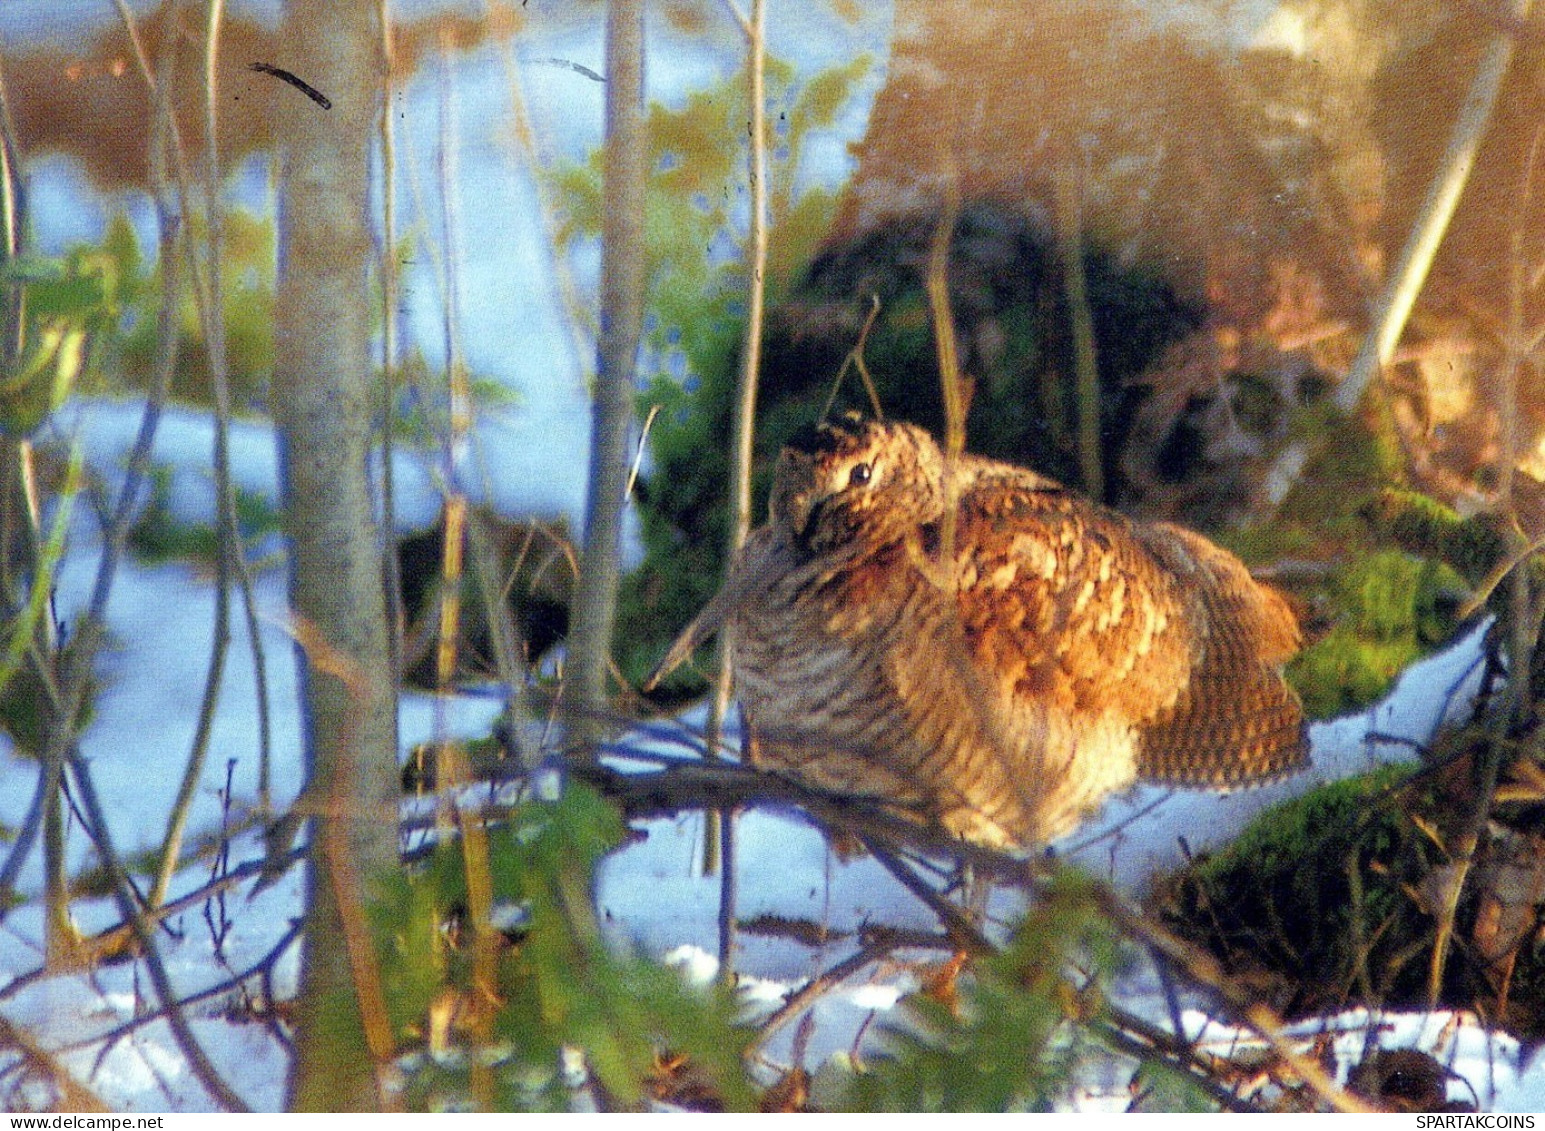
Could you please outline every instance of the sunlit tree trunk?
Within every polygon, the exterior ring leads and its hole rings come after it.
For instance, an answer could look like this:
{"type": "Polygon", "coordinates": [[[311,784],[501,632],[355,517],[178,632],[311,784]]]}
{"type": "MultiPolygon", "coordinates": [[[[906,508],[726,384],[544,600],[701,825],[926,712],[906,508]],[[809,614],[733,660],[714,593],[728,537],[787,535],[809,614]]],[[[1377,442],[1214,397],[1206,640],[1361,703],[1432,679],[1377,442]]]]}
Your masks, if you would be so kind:
{"type": "Polygon", "coordinates": [[[298,1033],[290,1096],[292,1107],[304,1110],[367,1110],[381,1106],[378,1070],[391,1049],[370,998],[379,991],[362,917],[372,877],[396,866],[395,718],[381,558],[365,466],[374,401],[370,337],[368,149],[381,82],[376,0],[286,1],[283,41],[294,52],[281,64],[331,102],[329,107],[299,88],[286,92],[280,135],[286,145],[280,223],[280,267],[272,409],[280,440],[286,528],[290,541],[292,622],[305,663],[301,695],[310,773],[309,806],[315,818],[298,1033]]]}
{"type": "Polygon", "coordinates": [[[569,644],[569,670],[565,689],[578,746],[589,756],[597,730],[595,724],[605,701],[607,669],[618,587],[624,494],[628,465],[627,437],[633,417],[634,378],[642,326],[644,283],[644,193],[647,150],[643,97],[644,29],[642,0],[609,0],[606,30],[606,130],[599,364],[594,403],[585,539],[569,644]]]}

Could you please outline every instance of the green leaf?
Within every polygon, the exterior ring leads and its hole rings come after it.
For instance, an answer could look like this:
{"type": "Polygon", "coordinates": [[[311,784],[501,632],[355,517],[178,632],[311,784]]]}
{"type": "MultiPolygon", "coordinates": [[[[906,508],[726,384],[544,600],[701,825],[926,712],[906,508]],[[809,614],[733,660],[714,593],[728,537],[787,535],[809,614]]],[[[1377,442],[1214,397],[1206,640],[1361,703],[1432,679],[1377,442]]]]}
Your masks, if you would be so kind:
{"type": "Polygon", "coordinates": [[[1099,1015],[1100,984],[1123,965],[1116,929],[1099,914],[1086,877],[1065,870],[1030,911],[1003,952],[979,961],[954,1010],[920,994],[906,1000],[905,1024],[885,1029],[888,1052],[854,1080],[844,1105],[853,1111],[981,1111],[1046,1110],[1069,1094],[1078,1062],[1095,1044],[1088,1022],[1099,1015]]]}
{"type": "Polygon", "coordinates": [[[64,555],[74,504],[79,495],[84,465],[84,449],[77,443],[72,450],[54,516],[28,591],[26,605],[9,625],[3,657],[0,661],[0,723],[21,749],[39,753],[48,736],[44,732],[45,720],[41,711],[43,689],[18,676],[27,674],[24,664],[27,653],[38,642],[40,625],[49,614],[58,569],[64,555]]]}
{"type": "MultiPolygon", "coordinates": [[[[739,1056],[750,1035],[733,1025],[733,1006],[721,990],[689,988],[677,973],[618,950],[602,937],[591,906],[591,874],[602,856],[620,843],[625,831],[617,810],[592,790],[570,784],[557,802],[529,802],[517,808],[505,826],[489,831],[490,879],[496,905],[516,909],[519,925],[501,961],[491,1047],[419,1067],[410,1077],[409,1096],[416,1106],[466,1106],[471,1097],[467,1057],[493,1059],[498,1104],[511,1109],[562,1109],[568,1097],[558,1069],[564,1049],[579,1050],[591,1075],[615,1102],[639,1107],[662,1050],[690,1057],[730,1107],[749,1108],[752,1101],[739,1056]]],[[[425,927],[445,920],[451,907],[465,906],[466,884],[461,853],[447,848],[393,897],[392,912],[377,917],[378,931],[391,931],[385,971],[389,987],[401,989],[413,1004],[397,1021],[406,1027],[449,987],[488,994],[468,984],[467,961],[446,950],[443,933],[425,927]]]]}
{"type": "Polygon", "coordinates": [[[33,335],[15,373],[0,377],[0,428],[15,439],[29,437],[68,396],[82,370],[86,344],[85,330],[66,321],[52,319],[33,335]]]}

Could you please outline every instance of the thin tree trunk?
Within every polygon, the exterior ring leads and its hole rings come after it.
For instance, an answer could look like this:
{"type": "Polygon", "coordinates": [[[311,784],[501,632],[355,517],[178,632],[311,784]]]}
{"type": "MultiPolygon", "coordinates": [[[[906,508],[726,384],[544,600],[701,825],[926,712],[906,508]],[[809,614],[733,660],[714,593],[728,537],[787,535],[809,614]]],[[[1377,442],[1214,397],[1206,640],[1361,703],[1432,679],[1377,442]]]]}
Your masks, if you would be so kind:
{"type": "MultiPolygon", "coordinates": [[[[765,89],[766,0],[752,0],[749,17],[736,11],[747,40],[748,173],[751,201],[750,231],[747,246],[748,269],[747,322],[733,414],[731,477],[732,515],[725,556],[726,571],[730,570],[751,530],[753,504],[751,485],[755,430],[755,414],[760,372],[768,246],[765,89]]],[[[719,931],[720,978],[728,984],[733,977],[736,912],[734,811],[709,810],[705,826],[705,872],[722,868],[719,931]]],[[[709,757],[719,756],[722,732],[731,702],[734,679],[732,653],[727,641],[721,641],[717,675],[704,739],[709,757]]]]}
{"type": "Polygon", "coordinates": [[[1062,262],[1065,301],[1067,305],[1073,348],[1077,449],[1082,489],[1094,500],[1105,501],[1104,470],[1101,429],[1101,398],[1096,344],[1084,260],[1082,155],[1070,144],[1064,167],[1055,175],[1055,226],[1059,258],[1062,262]]]}
{"type": "Polygon", "coordinates": [[[290,541],[292,622],[303,657],[302,702],[314,827],[299,1023],[290,1094],[291,1107],[303,1110],[371,1110],[384,1103],[378,1074],[390,1052],[390,1033],[382,1029],[368,935],[361,929],[372,876],[397,867],[395,718],[381,555],[367,477],[367,455],[375,404],[367,271],[372,249],[367,206],[370,137],[382,80],[377,0],[336,0],[325,5],[286,0],[284,42],[292,47],[295,73],[331,101],[330,107],[286,88],[278,134],[288,142],[283,175],[273,411],[279,435],[286,529],[290,541]]]}
{"type": "Polygon", "coordinates": [[[642,324],[644,280],[644,201],[647,146],[643,97],[643,0],[610,0],[606,29],[606,132],[599,367],[594,399],[585,538],[575,599],[565,690],[575,750],[583,757],[592,757],[598,721],[606,700],[606,681],[619,578],[624,491],[628,470],[628,433],[633,417],[634,377],[642,324]]]}

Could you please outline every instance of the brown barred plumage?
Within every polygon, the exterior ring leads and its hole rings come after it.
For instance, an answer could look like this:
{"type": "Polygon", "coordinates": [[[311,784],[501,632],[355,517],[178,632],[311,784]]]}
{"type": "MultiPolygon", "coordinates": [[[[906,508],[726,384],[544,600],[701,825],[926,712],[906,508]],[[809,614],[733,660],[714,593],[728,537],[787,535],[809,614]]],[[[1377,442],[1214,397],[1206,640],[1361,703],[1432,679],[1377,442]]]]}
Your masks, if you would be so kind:
{"type": "Polygon", "coordinates": [[[780,453],[767,524],[752,535],[725,586],[677,640],[655,678],[681,663],[707,637],[728,623],[751,761],[816,786],[870,798],[962,837],[999,847],[1028,847],[1066,833],[1107,795],[1139,780],[1224,788],[1281,775],[1303,766],[1306,752],[1300,703],[1279,672],[1300,643],[1296,619],[1280,596],[1255,582],[1237,559],[1196,534],[1167,524],[1142,525],[1110,512],[1027,470],[967,455],[948,465],[936,442],[914,426],[847,417],[803,431],[780,453]],[[956,499],[953,531],[944,520],[949,497],[956,499]]]}

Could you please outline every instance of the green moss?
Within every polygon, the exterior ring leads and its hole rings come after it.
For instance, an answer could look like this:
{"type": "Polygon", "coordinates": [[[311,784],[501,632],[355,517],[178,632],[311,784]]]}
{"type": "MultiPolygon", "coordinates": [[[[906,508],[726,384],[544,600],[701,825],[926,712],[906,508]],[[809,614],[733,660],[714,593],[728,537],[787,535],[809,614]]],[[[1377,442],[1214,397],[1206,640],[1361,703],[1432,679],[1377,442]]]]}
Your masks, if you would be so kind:
{"type": "Polygon", "coordinates": [[[1341,418],[1327,401],[1318,401],[1296,409],[1290,429],[1293,440],[1307,443],[1311,456],[1280,507],[1269,519],[1281,538],[1287,530],[1296,533],[1292,536],[1318,547],[1310,556],[1317,558],[1339,558],[1375,545],[1374,533],[1361,513],[1361,506],[1380,489],[1402,480],[1404,467],[1398,456],[1357,418],[1341,418]]]}
{"type": "Polygon", "coordinates": [[[1321,535],[1303,526],[1282,522],[1267,522],[1218,531],[1213,539],[1220,545],[1230,550],[1247,563],[1264,565],[1288,559],[1312,560],[1320,556],[1325,542],[1321,535]]]}
{"type": "MultiPolygon", "coordinates": [[[[1391,765],[1362,776],[1331,783],[1263,812],[1230,845],[1200,862],[1187,875],[1200,884],[1225,884],[1233,874],[1251,870],[1264,875],[1297,873],[1307,854],[1328,851],[1339,859],[1356,846],[1385,849],[1398,837],[1390,829],[1401,817],[1398,807],[1373,808],[1370,803],[1386,798],[1390,791],[1411,776],[1413,766],[1391,765]],[[1364,827],[1364,818],[1372,818],[1372,823],[1364,827]]],[[[1307,890],[1290,875],[1290,887],[1295,890],[1307,890]]]]}
{"type": "Polygon", "coordinates": [[[1383,696],[1403,669],[1449,637],[1463,582],[1453,570],[1441,563],[1418,559],[1397,551],[1382,551],[1355,558],[1333,574],[1323,593],[1334,626],[1290,663],[1287,672],[1311,717],[1324,718],[1358,709],[1383,696]]]}
{"type": "MultiPolygon", "coordinates": [[[[149,562],[184,560],[207,563],[215,561],[221,551],[218,530],[212,525],[180,521],[170,511],[170,493],[173,473],[167,468],[158,468],[152,476],[152,499],[130,532],[128,544],[138,557],[149,562]]],[[[282,529],[280,513],[264,494],[236,487],[234,501],[238,527],[244,547],[249,550],[282,529]]]]}
{"type": "Polygon", "coordinates": [[[1254,566],[1287,561],[1326,564],[1285,578],[1303,610],[1310,644],[1286,668],[1311,717],[1324,718],[1359,709],[1381,698],[1407,666],[1449,640],[1458,623],[1457,613],[1470,587],[1500,555],[1498,539],[1483,522],[1459,520],[1453,512],[1421,494],[1401,487],[1402,461],[1394,445],[1358,419],[1341,419],[1327,401],[1317,401],[1297,411],[1293,435],[1309,445],[1313,455],[1280,508],[1264,523],[1218,534],[1218,540],[1254,566]]]}
{"type": "Polygon", "coordinates": [[[1287,677],[1299,693],[1309,718],[1322,719],[1348,713],[1377,701],[1388,689],[1403,668],[1421,655],[1421,650],[1411,641],[1372,641],[1359,637],[1353,630],[1339,627],[1294,658],[1287,668],[1287,677]]]}
{"type": "Polygon", "coordinates": [[[1421,941],[1430,935],[1431,923],[1408,892],[1440,860],[1438,851],[1406,815],[1424,804],[1400,788],[1410,769],[1389,766],[1370,775],[1328,785],[1265,813],[1230,845],[1214,855],[1201,858],[1170,884],[1162,914],[1172,927],[1218,954],[1227,965],[1275,976],[1274,991],[1288,996],[1287,1014],[1295,1016],[1323,1007],[1339,1008],[1356,992],[1377,1002],[1411,1000],[1424,991],[1426,970],[1421,941]]]}
{"type": "Polygon", "coordinates": [[[1391,641],[1420,636],[1426,617],[1440,593],[1462,588],[1463,583],[1451,570],[1439,563],[1415,558],[1395,551],[1384,551],[1357,561],[1336,575],[1333,588],[1353,626],[1366,637],[1391,641]]]}
{"type": "MultiPolygon", "coordinates": [[[[1157,897],[1158,913],[1173,930],[1215,954],[1230,974],[1245,975],[1265,1000],[1275,1000],[1290,1019],[1362,1003],[1374,1008],[1428,1008],[1436,925],[1429,901],[1452,877],[1453,857],[1445,847],[1459,844],[1459,832],[1472,818],[1465,771],[1477,754],[1476,737],[1460,732],[1445,744],[1448,766],[1417,775],[1411,767],[1389,766],[1361,777],[1326,785],[1263,814],[1231,844],[1188,865],[1157,897]]],[[[1509,867],[1521,838],[1499,822],[1483,837],[1456,908],[1454,931],[1438,987],[1438,1004],[1489,1014],[1521,1037],[1545,1030],[1540,951],[1525,939],[1507,962],[1507,977],[1470,943],[1483,931],[1490,901],[1500,896],[1496,869],[1509,867]]]]}
{"type": "Polygon", "coordinates": [[[1362,513],[1378,531],[1412,554],[1444,561],[1472,584],[1477,584],[1510,555],[1509,540],[1497,526],[1495,516],[1483,513],[1465,519],[1451,508],[1419,492],[1391,488],[1381,492],[1362,508],[1362,513]]]}

